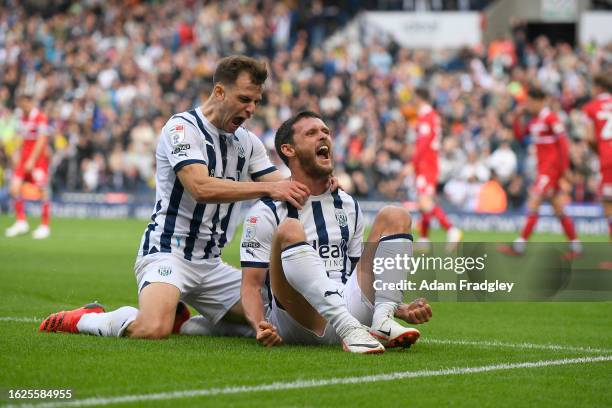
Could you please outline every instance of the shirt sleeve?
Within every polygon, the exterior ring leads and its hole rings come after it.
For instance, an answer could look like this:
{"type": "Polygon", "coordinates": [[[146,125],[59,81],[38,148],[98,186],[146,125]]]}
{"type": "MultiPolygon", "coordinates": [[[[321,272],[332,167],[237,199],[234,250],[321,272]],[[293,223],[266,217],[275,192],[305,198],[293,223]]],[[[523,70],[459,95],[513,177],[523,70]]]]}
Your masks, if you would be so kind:
{"type": "Polygon", "coordinates": [[[254,180],[264,175],[272,172],[276,170],[276,167],[271,162],[267,154],[264,146],[260,139],[255,135],[249,132],[252,143],[252,150],[249,162],[249,166],[248,170],[250,177],[254,180]]]}
{"type": "Polygon", "coordinates": [[[175,172],[177,172],[186,165],[194,164],[198,163],[208,165],[208,158],[203,147],[204,141],[196,129],[192,125],[179,120],[172,120],[163,128],[160,140],[162,150],[168,159],[175,172]]]}
{"type": "Polygon", "coordinates": [[[271,210],[259,202],[249,210],[244,221],[240,247],[240,251],[241,267],[268,268],[271,254],[272,239],[277,225],[271,210]]]}

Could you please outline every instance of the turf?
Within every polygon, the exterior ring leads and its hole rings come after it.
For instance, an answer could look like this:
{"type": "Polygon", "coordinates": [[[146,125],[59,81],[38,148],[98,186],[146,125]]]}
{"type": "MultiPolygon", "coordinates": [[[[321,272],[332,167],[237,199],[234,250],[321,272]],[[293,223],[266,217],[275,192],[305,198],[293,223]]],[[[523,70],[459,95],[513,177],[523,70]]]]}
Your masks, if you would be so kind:
{"type": "MultiPolygon", "coordinates": [[[[342,352],[339,346],[303,347],[290,345],[266,350],[251,339],[174,336],[165,341],[145,341],[60,334],[38,334],[36,322],[2,321],[2,317],[42,317],[53,311],[76,307],[96,299],[110,308],[137,304],[133,264],[140,237],[146,223],[139,220],[78,220],[58,219],[54,221],[52,239],[37,242],[28,237],[10,239],[0,238],[0,404],[42,401],[7,400],[8,389],[71,388],[76,400],[92,397],[110,397],[304,380],[340,378],[386,373],[472,367],[589,356],[612,355],[612,303],[434,303],[434,318],[421,328],[423,339],[409,350],[393,350],[378,356],[357,356],[342,352]],[[568,346],[563,349],[540,349],[520,347],[492,346],[481,342],[555,344],[568,346]],[[479,344],[443,343],[444,340],[473,341],[479,344]],[[604,350],[573,349],[569,346],[590,347],[604,350]]],[[[277,391],[263,391],[115,404],[129,406],[312,406],[581,406],[611,406],[612,361],[571,365],[405,379],[381,382],[337,385],[277,391]]],[[[465,239],[475,241],[510,240],[513,234],[468,234],[465,239]]],[[[234,242],[223,255],[228,262],[238,265],[237,248],[234,242]]],[[[536,235],[536,239],[546,241],[562,240],[557,235],[536,235]]],[[[584,240],[605,242],[607,237],[591,236],[584,240]]],[[[1,232],[11,220],[2,219],[0,225],[1,232]]]]}

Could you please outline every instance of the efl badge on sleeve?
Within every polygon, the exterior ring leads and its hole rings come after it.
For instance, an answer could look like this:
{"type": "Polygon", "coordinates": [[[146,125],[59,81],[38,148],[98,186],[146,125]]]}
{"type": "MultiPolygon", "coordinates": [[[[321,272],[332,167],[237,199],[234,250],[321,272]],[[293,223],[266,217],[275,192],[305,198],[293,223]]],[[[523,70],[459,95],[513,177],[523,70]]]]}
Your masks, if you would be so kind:
{"type": "Polygon", "coordinates": [[[185,129],[183,124],[177,124],[172,127],[170,131],[171,144],[175,146],[183,143],[185,138],[185,129]]]}

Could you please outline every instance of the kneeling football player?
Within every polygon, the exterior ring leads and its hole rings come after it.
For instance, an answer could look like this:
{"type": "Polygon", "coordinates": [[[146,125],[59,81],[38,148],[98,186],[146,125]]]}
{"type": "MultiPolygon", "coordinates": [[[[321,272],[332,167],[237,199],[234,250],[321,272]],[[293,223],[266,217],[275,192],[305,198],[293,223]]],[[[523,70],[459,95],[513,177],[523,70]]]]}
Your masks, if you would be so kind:
{"type": "Polygon", "coordinates": [[[247,319],[256,331],[257,340],[263,345],[272,346],[283,343],[308,344],[342,344],[345,351],[360,353],[380,353],[391,347],[408,347],[421,336],[417,329],[403,326],[394,320],[394,315],[411,324],[425,323],[432,316],[431,309],[424,299],[417,299],[408,305],[402,304],[403,292],[388,285],[406,279],[408,271],[397,265],[378,274],[373,273],[374,258],[404,258],[412,255],[411,217],[404,208],[389,206],[383,208],[377,215],[362,254],[364,223],[358,203],[342,190],[328,191],[327,181],[333,170],[332,140],[330,130],[316,113],[305,111],[284,122],[276,134],[275,145],[279,155],[291,170],[292,178],[308,186],[312,194],[300,211],[287,202],[263,198],[249,212],[245,221],[241,245],[242,287],[242,303],[247,319]],[[269,303],[267,313],[262,293],[269,275],[269,303]]]}

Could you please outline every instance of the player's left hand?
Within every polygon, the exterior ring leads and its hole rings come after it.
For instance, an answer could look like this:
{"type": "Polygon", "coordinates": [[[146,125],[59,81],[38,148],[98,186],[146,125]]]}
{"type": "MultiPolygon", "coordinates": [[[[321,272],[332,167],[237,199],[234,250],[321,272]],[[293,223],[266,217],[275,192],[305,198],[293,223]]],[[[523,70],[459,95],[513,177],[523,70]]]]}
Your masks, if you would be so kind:
{"type": "Polygon", "coordinates": [[[338,180],[334,175],[330,175],[328,181],[327,186],[330,191],[335,191],[339,188],[339,184],[338,180]]]}
{"type": "Polygon", "coordinates": [[[427,322],[432,316],[432,311],[431,307],[427,302],[426,298],[418,298],[413,301],[409,304],[400,304],[397,309],[395,315],[396,317],[401,319],[408,323],[413,324],[419,324],[427,322]]]}
{"type": "Polygon", "coordinates": [[[264,320],[258,323],[256,331],[256,340],[261,344],[267,347],[271,347],[280,345],[284,342],[281,337],[278,333],[276,327],[271,324],[271,323],[264,320]]]}

